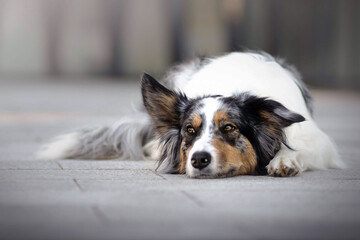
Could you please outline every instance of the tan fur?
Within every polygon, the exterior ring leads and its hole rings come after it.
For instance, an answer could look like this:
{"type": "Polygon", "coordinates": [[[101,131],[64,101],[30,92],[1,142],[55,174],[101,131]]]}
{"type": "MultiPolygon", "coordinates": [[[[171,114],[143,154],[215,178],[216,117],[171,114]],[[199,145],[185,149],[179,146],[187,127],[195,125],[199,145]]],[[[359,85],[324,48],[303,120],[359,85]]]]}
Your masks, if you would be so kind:
{"type": "Polygon", "coordinates": [[[247,143],[244,151],[241,151],[222,141],[218,139],[214,139],[213,142],[214,147],[217,149],[219,159],[219,163],[221,166],[221,172],[226,173],[232,168],[237,169],[231,175],[236,175],[255,174],[255,168],[257,164],[255,151],[250,143],[247,139],[243,140],[247,143]]]}
{"type": "Polygon", "coordinates": [[[216,112],[214,116],[214,120],[216,125],[219,126],[220,126],[220,123],[223,122],[229,122],[228,117],[225,111],[221,110],[217,112],[216,112]]]}
{"type": "Polygon", "coordinates": [[[185,144],[184,140],[181,145],[180,156],[180,162],[179,167],[177,171],[179,173],[185,173],[186,169],[186,162],[187,160],[192,147],[190,146],[187,150],[185,154],[184,155],[183,149],[185,144]]]}
{"type": "MultiPolygon", "coordinates": [[[[166,115],[170,123],[171,122],[176,122],[178,121],[178,117],[174,110],[174,106],[176,102],[177,101],[175,96],[173,95],[159,94],[156,100],[159,104],[158,104],[154,106],[149,106],[157,110],[149,113],[155,118],[158,117],[160,111],[160,115],[166,115]]],[[[158,134],[161,135],[165,133],[167,131],[168,125],[167,123],[161,123],[157,122],[156,124],[158,124],[156,126],[158,130],[158,134]]]]}
{"type": "MultiPolygon", "coordinates": [[[[255,174],[255,168],[257,165],[257,161],[255,152],[252,146],[248,140],[244,137],[245,146],[244,149],[240,150],[219,139],[213,139],[213,146],[217,149],[220,167],[221,167],[221,172],[224,173],[228,172],[231,169],[236,169],[235,172],[230,173],[233,175],[255,174]]],[[[221,126],[228,124],[232,124],[226,112],[221,110],[215,113],[214,117],[214,121],[218,128],[221,126]]],[[[229,134],[234,138],[239,137],[241,134],[237,128],[236,130],[229,134]]]]}
{"type": "Polygon", "coordinates": [[[266,124],[266,128],[272,135],[276,135],[280,133],[279,132],[278,128],[274,127],[278,125],[275,118],[269,112],[265,111],[260,111],[260,116],[269,124],[266,124]]]}
{"type": "Polygon", "coordinates": [[[194,130],[198,131],[202,123],[202,119],[200,115],[196,114],[192,119],[192,126],[196,129],[194,130]]]}

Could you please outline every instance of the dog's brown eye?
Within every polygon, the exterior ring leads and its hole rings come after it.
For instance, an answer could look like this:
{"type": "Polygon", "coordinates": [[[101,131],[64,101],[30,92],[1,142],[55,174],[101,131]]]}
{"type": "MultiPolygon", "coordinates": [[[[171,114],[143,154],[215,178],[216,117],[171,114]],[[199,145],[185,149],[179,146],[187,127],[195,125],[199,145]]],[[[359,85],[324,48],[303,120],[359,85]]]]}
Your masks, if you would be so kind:
{"type": "Polygon", "coordinates": [[[235,130],[235,127],[232,125],[228,124],[222,129],[226,132],[231,132],[235,130]]]}
{"type": "Polygon", "coordinates": [[[191,135],[195,134],[195,132],[196,132],[194,128],[190,126],[188,126],[187,129],[187,133],[189,133],[191,135]]]}

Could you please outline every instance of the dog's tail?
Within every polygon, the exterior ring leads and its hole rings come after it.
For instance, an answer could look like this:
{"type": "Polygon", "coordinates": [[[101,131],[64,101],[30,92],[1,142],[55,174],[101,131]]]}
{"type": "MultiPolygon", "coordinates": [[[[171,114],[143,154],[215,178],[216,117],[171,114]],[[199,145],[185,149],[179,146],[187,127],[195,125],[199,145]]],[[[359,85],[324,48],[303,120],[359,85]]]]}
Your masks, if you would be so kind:
{"type": "Polygon", "coordinates": [[[131,159],[143,159],[145,155],[146,150],[144,147],[152,138],[154,132],[148,115],[144,112],[137,112],[131,116],[122,119],[110,126],[105,127],[103,126],[83,129],[59,136],[54,139],[49,143],[43,146],[36,155],[37,159],[47,160],[68,159],[110,159],[114,158],[131,159]]]}

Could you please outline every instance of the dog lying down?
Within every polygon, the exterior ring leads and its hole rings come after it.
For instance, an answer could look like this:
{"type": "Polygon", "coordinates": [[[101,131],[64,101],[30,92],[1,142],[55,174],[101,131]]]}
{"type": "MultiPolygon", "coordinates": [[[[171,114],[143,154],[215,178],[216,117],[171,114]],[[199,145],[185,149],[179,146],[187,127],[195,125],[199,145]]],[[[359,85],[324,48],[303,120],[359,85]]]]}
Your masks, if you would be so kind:
{"type": "Polygon", "coordinates": [[[144,107],[110,126],[84,129],[60,136],[42,148],[38,154],[38,159],[107,159],[114,158],[129,159],[158,158],[160,170],[167,173],[184,174],[193,178],[212,178],[251,174],[269,175],[278,177],[294,176],[306,170],[333,168],[342,168],[343,164],[338,157],[335,147],[327,135],[320,130],[312,118],[312,100],[309,92],[295,69],[282,61],[262,52],[235,52],[217,58],[207,59],[195,59],[171,69],[160,83],[148,74],[142,75],[141,86],[144,107]]]}

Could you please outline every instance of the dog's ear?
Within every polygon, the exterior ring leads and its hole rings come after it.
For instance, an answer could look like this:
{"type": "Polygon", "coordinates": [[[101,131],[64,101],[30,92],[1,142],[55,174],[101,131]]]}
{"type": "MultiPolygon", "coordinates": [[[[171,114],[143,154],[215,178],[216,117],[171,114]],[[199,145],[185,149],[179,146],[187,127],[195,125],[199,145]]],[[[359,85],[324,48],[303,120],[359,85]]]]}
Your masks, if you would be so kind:
{"type": "Polygon", "coordinates": [[[170,90],[165,87],[148,74],[143,74],[141,83],[143,102],[145,107],[152,119],[153,125],[159,136],[160,141],[163,145],[162,150],[157,169],[161,166],[163,162],[167,162],[167,166],[164,167],[163,171],[170,173],[179,173],[180,155],[180,149],[181,139],[180,132],[181,126],[180,119],[188,103],[188,101],[185,95],[170,90]]]}
{"type": "MultiPolygon", "coordinates": [[[[288,109],[280,103],[276,101],[272,100],[265,100],[265,103],[263,111],[270,113],[272,119],[267,119],[270,121],[276,121],[282,128],[287,127],[294,123],[302,122],[306,120],[303,116],[288,109]]],[[[265,118],[268,117],[266,114],[262,116],[265,118]]]]}
{"type": "Polygon", "coordinates": [[[276,101],[270,99],[264,98],[260,98],[249,95],[243,100],[243,104],[245,108],[247,113],[254,118],[258,121],[268,124],[276,125],[277,127],[284,128],[289,126],[294,123],[305,121],[305,119],[303,116],[288,109],[280,103],[276,101]]]}
{"type": "Polygon", "coordinates": [[[142,77],[141,87],[142,91],[143,102],[145,107],[152,119],[156,129],[161,134],[168,130],[170,128],[180,128],[180,120],[181,108],[187,100],[185,96],[181,94],[172,91],[163,86],[159,82],[149,75],[145,73],[142,77]]]}

